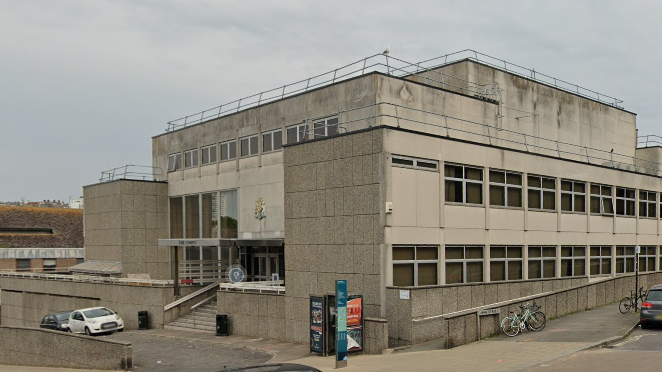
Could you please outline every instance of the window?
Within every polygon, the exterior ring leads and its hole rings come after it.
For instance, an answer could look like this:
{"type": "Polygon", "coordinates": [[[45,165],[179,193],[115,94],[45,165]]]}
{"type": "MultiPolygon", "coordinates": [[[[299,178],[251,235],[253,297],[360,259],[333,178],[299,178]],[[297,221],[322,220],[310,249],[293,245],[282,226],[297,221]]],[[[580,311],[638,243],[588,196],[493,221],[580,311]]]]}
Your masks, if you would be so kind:
{"type": "Polygon", "coordinates": [[[393,246],[393,286],[414,286],[437,285],[438,281],[437,275],[438,269],[438,246],[393,246]]]}
{"type": "Polygon", "coordinates": [[[639,217],[646,217],[655,218],[658,216],[656,215],[657,193],[655,192],[647,191],[643,191],[639,190],[639,217]]]}
{"type": "Polygon", "coordinates": [[[338,134],[339,129],[338,122],[338,116],[333,116],[335,117],[330,117],[322,119],[317,120],[313,122],[314,135],[314,139],[322,137],[330,136],[338,134]]]}
{"type": "Polygon", "coordinates": [[[619,274],[626,273],[630,273],[635,271],[635,246],[616,246],[616,273],[619,274]]]}
{"type": "Polygon", "coordinates": [[[76,258],[76,264],[79,264],[84,263],[84,258],[76,258]]]}
{"type": "Polygon", "coordinates": [[[31,269],[31,260],[29,259],[17,259],[16,262],[17,271],[30,271],[31,269]]]}
{"type": "Polygon", "coordinates": [[[541,176],[530,176],[527,177],[528,185],[527,194],[528,192],[528,209],[543,210],[555,211],[555,179],[541,176]]]}
{"type": "Polygon", "coordinates": [[[438,170],[438,161],[435,160],[421,159],[392,155],[392,165],[425,170],[438,170]]]}
{"type": "Polygon", "coordinates": [[[290,144],[301,142],[306,139],[307,129],[307,123],[303,123],[297,125],[291,126],[286,128],[287,143],[290,144]]]}
{"type": "Polygon", "coordinates": [[[193,149],[184,152],[184,156],[185,168],[194,167],[198,165],[198,149],[193,149]]]}
{"type": "Polygon", "coordinates": [[[622,188],[616,187],[616,215],[631,216],[635,216],[635,190],[633,189],[622,188]]]}
{"type": "Polygon", "coordinates": [[[43,270],[46,271],[56,271],[57,268],[56,259],[43,259],[43,270]]]}
{"type": "Polygon", "coordinates": [[[531,246],[527,248],[529,253],[528,262],[528,279],[554,278],[556,276],[555,272],[556,258],[556,246],[531,246]]]}
{"type": "Polygon", "coordinates": [[[217,159],[217,147],[214,143],[214,145],[207,146],[202,148],[201,150],[202,156],[202,165],[213,163],[216,163],[217,159]]]}
{"type": "Polygon", "coordinates": [[[241,152],[241,156],[243,157],[255,155],[258,153],[258,139],[257,135],[245,137],[240,139],[241,152]]]}
{"type": "Polygon", "coordinates": [[[657,248],[656,246],[640,246],[639,263],[639,272],[648,272],[655,271],[655,252],[657,248]]]}
{"type": "Polygon", "coordinates": [[[494,246],[490,248],[490,281],[519,280],[523,279],[522,269],[523,259],[521,246],[494,246]]]}
{"type": "Polygon", "coordinates": [[[614,212],[612,194],[612,187],[608,186],[595,184],[590,184],[590,191],[591,194],[590,199],[590,211],[592,214],[596,214],[613,215],[614,212]]]}
{"type": "Polygon", "coordinates": [[[445,252],[446,284],[483,282],[483,267],[484,259],[482,246],[446,246],[445,252]]]}
{"type": "Polygon", "coordinates": [[[489,170],[489,177],[490,205],[522,208],[522,175],[520,174],[497,170],[489,170]]]}
{"type": "Polygon", "coordinates": [[[224,142],[220,144],[221,156],[221,161],[225,161],[233,159],[236,159],[237,155],[237,144],[236,140],[232,140],[230,141],[224,142]]]}
{"type": "Polygon", "coordinates": [[[611,246],[590,246],[590,275],[594,276],[599,275],[608,275],[612,273],[611,266],[611,246]]]}
{"type": "Polygon", "coordinates": [[[482,168],[477,168],[466,166],[445,164],[445,201],[450,202],[473,204],[483,204],[483,172],[482,168]]]}
{"type": "Polygon", "coordinates": [[[181,169],[181,155],[182,154],[179,153],[175,154],[170,154],[168,157],[168,171],[176,171],[181,169]]]}
{"type": "Polygon", "coordinates": [[[567,180],[561,180],[561,211],[578,212],[585,212],[586,210],[585,206],[586,196],[586,184],[583,182],[579,182],[567,180]]]}
{"type": "Polygon", "coordinates": [[[581,246],[561,246],[561,277],[580,276],[585,276],[585,247],[581,246]]]}
{"type": "Polygon", "coordinates": [[[274,151],[282,149],[282,129],[277,130],[263,133],[262,135],[263,143],[263,147],[262,151],[267,152],[274,151]]]}

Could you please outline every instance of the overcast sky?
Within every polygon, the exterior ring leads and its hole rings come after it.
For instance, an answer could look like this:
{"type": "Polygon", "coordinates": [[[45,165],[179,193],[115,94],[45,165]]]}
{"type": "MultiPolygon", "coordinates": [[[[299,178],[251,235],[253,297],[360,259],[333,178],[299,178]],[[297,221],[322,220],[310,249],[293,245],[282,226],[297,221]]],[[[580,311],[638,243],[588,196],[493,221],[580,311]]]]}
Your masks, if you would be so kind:
{"type": "Polygon", "coordinates": [[[271,88],[321,73],[379,52],[389,45],[391,56],[414,62],[469,48],[513,62],[623,100],[624,109],[637,113],[639,134],[662,134],[660,109],[655,109],[662,89],[662,52],[660,48],[662,1],[640,1],[328,1],[76,0],[0,0],[0,156],[3,168],[0,174],[0,201],[62,199],[80,196],[83,185],[95,183],[103,170],[127,164],[151,165],[151,137],[164,131],[167,121],[271,88]]]}

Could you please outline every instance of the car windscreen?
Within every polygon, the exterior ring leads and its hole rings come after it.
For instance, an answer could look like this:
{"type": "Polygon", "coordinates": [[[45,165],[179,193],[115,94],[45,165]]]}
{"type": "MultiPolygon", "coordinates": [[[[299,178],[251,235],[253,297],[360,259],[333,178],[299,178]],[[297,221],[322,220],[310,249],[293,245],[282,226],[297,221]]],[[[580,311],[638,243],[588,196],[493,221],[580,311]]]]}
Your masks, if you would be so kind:
{"type": "Polygon", "coordinates": [[[95,318],[104,316],[113,315],[114,313],[108,309],[104,308],[100,308],[98,309],[94,309],[88,310],[83,312],[86,318],[95,318]]]}
{"type": "Polygon", "coordinates": [[[662,301],[662,290],[655,290],[653,291],[649,291],[649,292],[646,299],[648,301],[662,301]]]}
{"type": "Polygon", "coordinates": [[[68,320],[71,313],[58,313],[60,314],[55,314],[55,316],[58,320],[62,322],[62,321],[66,321],[68,320]]]}

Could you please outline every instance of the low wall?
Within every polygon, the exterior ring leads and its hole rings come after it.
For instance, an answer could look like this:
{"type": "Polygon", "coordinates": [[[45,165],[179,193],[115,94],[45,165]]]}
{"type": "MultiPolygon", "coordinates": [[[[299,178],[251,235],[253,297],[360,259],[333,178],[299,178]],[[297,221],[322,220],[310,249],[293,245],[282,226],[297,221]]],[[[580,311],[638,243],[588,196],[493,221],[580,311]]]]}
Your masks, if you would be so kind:
{"type": "Polygon", "coordinates": [[[415,287],[386,287],[386,316],[389,325],[388,334],[390,347],[406,346],[434,339],[439,337],[426,338],[415,326],[416,319],[432,317],[510,300],[546,292],[573,287],[588,283],[588,277],[577,277],[575,278],[556,278],[537,280],[516,281],[487,283],[479,283],[439,286],[415,287]],[[409,291],[409,299],[401,299],[400,295],[401,291],[409,291]]]}
{"type": "Polygon", "coordinates": [[[107,283],[79,282],[56,280],[47,280],[43,278],[31,277],[18,277],[0,276],[0,289],[2,293],[2,303],[1,324],[10,326],[29,327],[37,327],[45,315],[53,312],[99,306],[105,306],[117,312],[124,319],[126,329],[138,329],[138,311],[149,311],[149,328],[164,328],[164,323],[170,320],[164,318],[164,305],[174,301],[173,287],[169,286],[155,286],[155,287],[107,283]]]}
{"type": "Polygon", "coordinates": [[[381,354],[384,350],[388,348],[388,323],[386,319],[370,318],[364,318],[364,348],[363,352],[367,354],[381,354]]]}
{"type": "MultiPolygon", "coordinates": [[[[500,320],[512,311],[519,311],[518,306],[534,300],[546,315],[547,320],[598,307],[621,300],[624,296],[628,296],[635,286],[635,276],[631,274],[622,276],[607,278],[600,281],[579,285],[544,293],[540,293],[519,298],[437,316],[414,319],[412,323],[412,337],[411,344],[419,343],[434,339],[444,339],[446,349],[480,340],[500,332],[500,320]],[[499,315],[480,316],[480,330],[477,323],[478,311],[487,309],[499,309],[499,315]]],[[[662,283],[662,273],[639,274],[639,286],[646,289],[655,284],[662,283]]]]}
{"type": "Polygon", "coordinates": [[[228,314],[229,330],[231,334],[241,335],[251,337],[261,337],[283,341],[287,340],[286,333],[292,330],[286,330],[285,323],[285,296],[281,294],[231,291],[218,291],[217,304],[217,314],[228,314]]]}
{"type": "Polygon", "coordinates": [[[42,367],[117,370],[127,370],[133,367],[132,363],[133,353],[131,343],[84,336],[36,328],[31,328],[0,326],[0,365],[38,366],[42,367]]]}

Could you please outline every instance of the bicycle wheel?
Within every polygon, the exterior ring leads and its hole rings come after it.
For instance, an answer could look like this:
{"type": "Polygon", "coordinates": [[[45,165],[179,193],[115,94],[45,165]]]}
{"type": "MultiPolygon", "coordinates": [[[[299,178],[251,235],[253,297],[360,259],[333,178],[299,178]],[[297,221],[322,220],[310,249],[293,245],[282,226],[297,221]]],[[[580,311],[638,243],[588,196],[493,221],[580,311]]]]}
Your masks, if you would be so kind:
{"type": "Polygon", "coordinates": [[[632,305],[631,299],[628,297],[624,297],[620,302],[619,306],[619,310],[622,314],[626,314],[631,309],[632,305]]]}
{"type": "Polygon", "coordinates": [[[520,331],[520,324],[519,320],[514,317],[507,317],[502,320],[501,326],[502,330],[507,336],[512,337],[516,336],[520,331]]]}
{"type": "Polygon", "coordinates": [[[537,312],[532,313],[529,318],[527,322],[528,326],[529,329],[533,331],[540,331],[545,328],[546,322],[546,317],[544,313],[540,311],[535,311],[537,312]]]}

